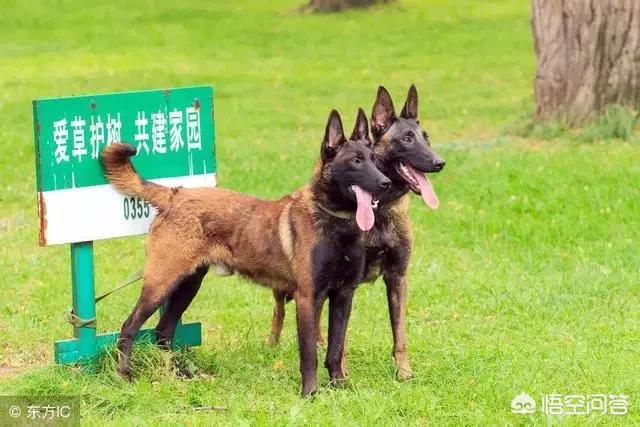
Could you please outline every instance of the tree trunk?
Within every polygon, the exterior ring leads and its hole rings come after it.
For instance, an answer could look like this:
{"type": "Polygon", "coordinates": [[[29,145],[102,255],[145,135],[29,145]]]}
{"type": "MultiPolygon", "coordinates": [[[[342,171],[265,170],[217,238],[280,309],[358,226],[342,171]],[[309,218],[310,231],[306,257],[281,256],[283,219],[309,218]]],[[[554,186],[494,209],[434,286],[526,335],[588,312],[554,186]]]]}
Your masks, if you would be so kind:
{"type": "Polygon", "coordinates": [[[343,9],[354,7],[363,7],[371,5],[375,3],[389,0],[345,0],[311,0],[307,7],[312,10],[326,12],[332,12],[339,11],[343,9]]]}
{"type": "Polygon", "coordinates": [[[580,125],[610,104],[619,104],[636,109],[640,109],[640,0],[532,0],[532,24],[537,60],[535,83],[536,119],[541,120],[563,120],[572,125],[580,125]]]}

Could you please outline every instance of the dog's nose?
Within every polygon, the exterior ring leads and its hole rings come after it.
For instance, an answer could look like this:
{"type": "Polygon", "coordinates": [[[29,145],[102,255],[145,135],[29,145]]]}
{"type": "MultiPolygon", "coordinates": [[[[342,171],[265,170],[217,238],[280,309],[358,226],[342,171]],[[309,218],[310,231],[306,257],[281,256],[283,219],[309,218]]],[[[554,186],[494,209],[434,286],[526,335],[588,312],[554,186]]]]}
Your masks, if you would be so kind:
{"type": "Polygon", "coordinates": [[[446,163],[444,160],[440,159],[434,161],[434,167],[437,172],[441,171],[444,167],[446,163]]]}
{"type": "Polygon", "coordinates": [[[389,189],[391,186],[391,181],[388,179],[387,179],[383,181],[379,184],[380,189],[385,190],[389,189]]]}

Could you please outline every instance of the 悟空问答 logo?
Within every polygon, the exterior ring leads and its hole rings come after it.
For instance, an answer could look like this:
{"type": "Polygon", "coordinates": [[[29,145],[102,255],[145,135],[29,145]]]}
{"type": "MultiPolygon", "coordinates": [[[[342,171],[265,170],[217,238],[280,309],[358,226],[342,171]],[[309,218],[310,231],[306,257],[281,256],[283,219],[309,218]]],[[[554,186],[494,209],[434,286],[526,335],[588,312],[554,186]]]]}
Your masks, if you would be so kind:
{"type": "Polygon", "coordinates": [[[535,401],[531,396],[524,392],[522,392],[514,398],[511,403],[511,412],[519,414],[529,414],[534,413],[536,409],[536,405],[535,401]]]}

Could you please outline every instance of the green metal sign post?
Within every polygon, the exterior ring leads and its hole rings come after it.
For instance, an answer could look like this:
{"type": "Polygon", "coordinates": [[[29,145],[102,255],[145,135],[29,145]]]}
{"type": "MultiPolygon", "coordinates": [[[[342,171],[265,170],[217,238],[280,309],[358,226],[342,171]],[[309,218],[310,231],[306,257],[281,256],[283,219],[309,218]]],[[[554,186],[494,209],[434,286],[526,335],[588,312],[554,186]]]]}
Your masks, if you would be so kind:
{"type": "MultiPolygon", "coordinates": [[[[97,334],[97,323],[93,244],[94,240],[135,235],[146,233],[155,215],[154,209],[146,201],[118,194],[106,181],[99,161],[99,152],[112,142],[125,141],[137,146],[138,153],[131,161],[144,178],[164,185],[189,187],[216,186],[215,135],[213,116],[213,89],[209,87],[181,88],[37,100],[33,101],[36,150],[36,167],[38,198],[39,245],[70,244],[72,299],[73,308],[68,318],[74,327],[74,338],[55,342],[55,362],[62,364],[83,363],[91,367],[101,351],[117,342],[119,333],[97,334]]],[[[186,324],[179,322],[173,341],[174,347],[201,345],[201,326],[199,322],[186,324]]],[[[137,340],[155,342],[155,330],[146,328],[138,334],[137,340]]]]}
{"type": "MultiPolygon", "coordinates": [[[[90,323],[82,326],[74,327],[74,340],[76,344],[76,348],[74,355],[76,360],[84,359],[89,360],[95,358],[98,352],[97,342],[95,292],[93,246],[93,242],[83,242],[79,243],[72,243],[70,247],[73,311],[79,319],[88,319],[90,323]]],[[[56,351],[56,358],[59,353],[56,351]]]]}

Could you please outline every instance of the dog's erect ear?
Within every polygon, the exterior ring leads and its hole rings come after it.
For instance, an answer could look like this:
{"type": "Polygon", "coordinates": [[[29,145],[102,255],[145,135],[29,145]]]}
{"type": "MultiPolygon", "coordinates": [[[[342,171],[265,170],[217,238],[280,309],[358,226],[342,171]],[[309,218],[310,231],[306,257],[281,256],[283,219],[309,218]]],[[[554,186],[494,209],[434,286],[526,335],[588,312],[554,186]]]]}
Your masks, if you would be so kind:
{"type": "Polygon", "coordinates": [[[405,102],[404,106],[401,112],[400,116],[407,119],[413,119],[417,120],[418,116],[418,97],[417,90],[414,84],[412,84],[408,92],[407,98],[405,102]]]}
{"type": "Polygon", "coordinates": [[[322,158],[325,159],[332,158],[337,153],[339,149],[346,141],[340,116],[338,112],[334,109],[330,113],[326,127],[322,147],[322,158]]]}
{"type": "Polygon", "coordinates": [[[365,114],[362,108],[359,108],[357,117],[354,129],[350,139],[353,140],[365,140],[369,141],[368,122],[365,114]]]}
{"type": "Polygon", "coordinates": [[[385,132],[390,127],[392,122],[395,118],[395,112],[392,100],[390,95],[384,87],[380,86],[377,93],[377,97],[373,107],[372,116],[372,131],[375,135],[379,135],[385,132]]]}

